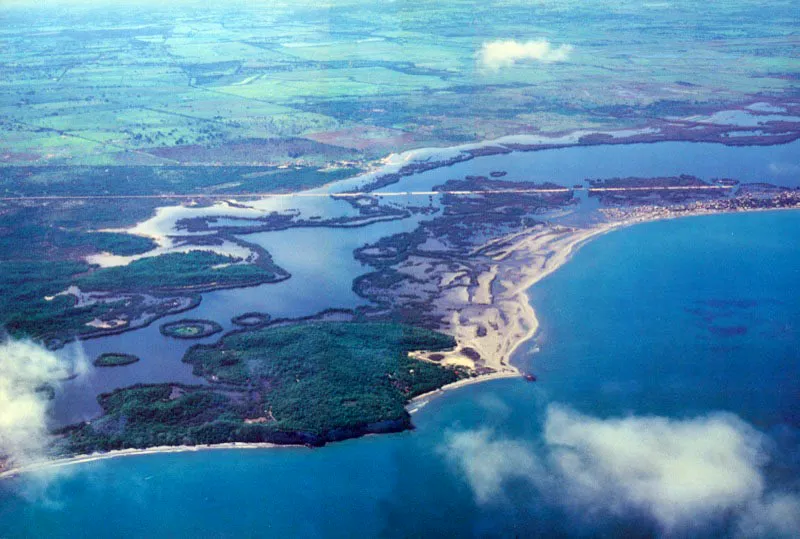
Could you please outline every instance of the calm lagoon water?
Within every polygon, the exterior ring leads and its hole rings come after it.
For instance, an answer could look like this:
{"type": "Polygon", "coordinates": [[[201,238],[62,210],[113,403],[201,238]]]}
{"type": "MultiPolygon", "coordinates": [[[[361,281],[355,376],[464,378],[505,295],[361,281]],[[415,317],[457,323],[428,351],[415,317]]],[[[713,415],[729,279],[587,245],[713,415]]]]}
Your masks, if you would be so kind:
{"type": "MultiPolygon", "coordinates": [[[[72,467],[46,484],[29,477],[0,482],[0,537],[48,536],[143,537],[172,536],[260,537],[265,536],[339,537],[488,536],[647,536],[658,528],[641,514],[577,513],[533,483],[513,476],[496,484],[487,499],[476,486],[489,470],[513,461],[520,451],[535,454],[541,449],[543,416],[549,404],[558,403],[599,419],[631,414],[683,418],[719,411],[730,411],[768,436],[771,462],[763,468],[767,491],[782,489],[796,492],[800,471],[799,438],[800,352],[800,212],[767,212],[690,218],[645,224],[613,232],[583,247],[567,265],[531,289],[532,301],[542,321],[541,352],[532,354],[533,343],[520,350],[518,360],[540,376],[537,384],[506,380],[466,387],[433,400],[415,415],[416,431],[396,435],[376,436],[334,444],[322,449],[223,450],[114,459],[72,467]],[[443,448],[464,433],[481,433],[490,440],[472,462],[472,484],[443,448]]],[[[730,530],[732,520],[723,520],[707,531],[716,535],[730,530]]]]}
{"type": "Polygon", "coordinates": [[[161,335],[159,328],[162,324],[184,318],[210,319],[222,325],[225,331],[236,328],[230,318],[242,313],[255,311],[268,313],[274,318],[302,317],[312,315],[328,308],[353,308],[367,303],[352,291],[352,280],[369,269],[353,257],[353,250],[388,235],[415,230],[420,218],[415,217],[356,228],[300,228],[248,235],[244,238],[267,249],[274,261],[292,275],[290,279],[272,284],[216,291],[204,294],[200,305],[190,311],[162,318],[143,329],[68,345],[62,352],[69,357],[82,352],[90,361],[106,351],[123,351],[139,356],[142,361],[123,368],[90,368],[89,374],[61,387],[57,396],[54,419],[58,424],[68,424],[92,418],[102,412],[96,400],[97,394],[139,383],[181,382],[191,384],[205,383],[204,379],[192,375],[190,366],[180,362],[188,347],[198,343],[212,343],[218,340],[219,334],[201,340],[178,340],[161,335]]]}
{"type": "MultiPolygon", "coordinates": [[[[204,383],[180,360],[188,347],[198,342],[215,342],[218,335],[199,341],[179,341],[162,336],[158,331],[161,324],[182,318],[206,318],[220,323],[226,331],[232,328],[231,317],[250,311],[266,312],[275,318],[309,316],[327,308],[352,308],[365,303],[352,290],[353,279],[370,270],[353,258],[353,249],[396,233],[413,231],[421,220],[433,217],[415,215],[405,219],[352,228],[301,228],[245,235],[243,239],[260,245],[269,251],[276,263],[292,274],[289,280],[256,287],[222,290],[204,294],[200,306],[188,312],[160,319],[145,329],[68,345],[62,352],[69,357],[83,352],[90,361],[103,352],[128,352],[139,356],[142,361],[123,368],[99,369],[90,366],[88,375],[62,386],[56,395],[54,423],[61,425],[89,419],[101,413],[95,395],[138,383],[159,383],[163,382],[204,383]]],[[[501,170],[509,172],[504,179],[542,182],[556,180],[565,185],[580,183],[586,178],[633,176],[651,177],[687,173],[705,178],[730,177],[745,181],[765,181],[794,186],[798,181],[796,156],[800,153],[800,140],[789,144],[769,146],[733,147],[708,143],[666,142],[643,144],[590,146],[482,157],[470,161],[408,177],[383,189],[390,191],[429,189],[452,178],[501,170]]],[[[340,216],[355,214],[352,206],[341,200],[322,198],[278,198],[261,200],[260,207],[284,211],[298,204],[310,215],[340,216]]],[[[581,193],[581,204],[577,212],[561,220],[564,224],[583,221],[598,202],[581,193]]],[[[437,199],[396,197],[382,203],[399,206],[437,204],[437,199]]],[[[340,191],[349,185],[349,179],[335,184],[340,191]]]]}
{"type": "Polygon", "coordinates": [[[585,184],[583,180],[622,177],[640,177],[649,178],[690,174],[708,181],[717,178],[732,178],[745,182],[770,182],[790,186],[800,186],[797,157],[800,152],[800,140],[781,145],[736,147],[713,143],[677,142],[583,146],[528,152],[516,152],[477,158],[445,168],[435,169],[404,179],[401,183],[384,187],[381,191],[428,190],[451,179],[462,179],[468,175],[488,175],[492,171],[507,171],[507,176],[501,179],[512,181],[551,182],[566,186],[585,184]]]}

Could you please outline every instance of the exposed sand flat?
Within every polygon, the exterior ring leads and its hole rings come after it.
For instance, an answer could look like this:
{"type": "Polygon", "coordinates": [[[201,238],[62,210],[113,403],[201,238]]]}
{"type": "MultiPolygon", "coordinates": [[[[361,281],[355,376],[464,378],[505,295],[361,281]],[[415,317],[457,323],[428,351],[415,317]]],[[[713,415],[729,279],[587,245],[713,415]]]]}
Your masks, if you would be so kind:
{"type": "Polygon", "coordinates": [[[63,291],[53,295],[43,297],[47,301],[51,301],[57,297],[71,295],[75,297],[75,307],[82,307],[94,304],[93,294],[89,293],[85,293],[81,291],[79,287],[75,285],[72,285],[63,291]]]}
{"type": "Polygon", "coordinates": [[[480,274],[477,278],[477,286],[472,293],[472,302],[476,304],[490,304],[492,299],[491,287],[498,273],[498,266],[492,266],[489,271],[480,274]]]}
{"type": "Polygon", "coordinates": [[[470,299],[469,289],[465,286],[459,286],[457,287],[453,287],[446,290],[442,293],[440,297],[446,302],[453,303],[468,303],[470,299]]]}
{"type": "MultiPolygon", "coordinates": [[[[713,214],[722,212],[699,208],[695,211],[676,214],[657,207],[624,211],[607,211],[606,216],[617,220],[582,229],[563,227],[536,227],[521,233],[490,241],[478,250],[490,255],[499,264],[486,271],[497,278],[498,293],[493,296],[491,305],[470,303],[463,312],[452,312],[450,318],[450,330],[455,336],[459,346],[454,352],[444,353],[445,359],[436,362],[474,367],[476,363],[462,352],[466,347],[481,352],[481,362],[495,371],[464,379],[416,397],[409,402],[408,408],[411,414],[417,411],[431,399],[457,388],[494,379],[519,377],[520,373],[508,360],[519,345],[534,336],[538,328],[538,321],[527,296],[527,289],[566,263],[577,249],[591,239],[614,229],[639,223],[687,216],[713,214]],[[484,328],[486,335],[479,335],[478,328],[484,328]]],[[[0,479],[13,477],[19,474],[119,457],[216,449],[257,449],[298,446],[263,443],[235,443],[195,446],[168,446],[143,449],[126,449],[34,463],[0,472],[0,479]]],[[[429,361],[427,352],[412,352],[412,356],[429,361]]],[[[753,209],[744,211],[780,211],[776,209],[753,209]]],[[[796,211],[800,208],[780,208],[796,211]]]]}
{"type": "MultiPolygon", "coordinates": [[[[559,226],[540,226],[512,235],[491,240],[473,252],[490,257],[496,264],[479,277],[479,281],[493,278],[494,290],[488,303],[478,302],[474,293],[466,304],[448,306],[454,311],[443,331],[454,336],[458,347],[452,352],[443,354],[440,364],[463,365],[478,369],[479,374],[489,373],[488,379],[497,374],[521,374],[509,361],[517,348],[536,334],[539,324],[534,310],[529,301],[527,290],[568,261],[577,249],[591,239],[614,229],[639,223],[698,215],[718,214],[723,212],[702,207],[678,213],[655,206],[624,210],[610,210],[603,212],[610,221],[585,228],[574,228],[559,226]],[[480,355],[480,359],[474,361],[472,350],[480,355]]],[[[430,360],[430,353],[416,352],[413,357],[430,360]]],[[[738,211],[776,211],[772,209],[735,210],[738,211]]],[[[481,294],[477,299],[486,300],[485,295],[481,294]]]]}
{"type": "Polygon", "coordinates": [[[101,329],[111,329],[121,327],[126,325],[128,321],[121,319],[115,319],[111,321],[104,321],[96,318],[91,321],[86,323],[85,325],[96,328],[101,329]]]}
{"type": "Polygon", "coordinates": [[[225,241],[218,245],[197,246],[195,245],[173,246],[171,240],[167,239],[168,245],[162,246],[142,254],[125,256],[121,255],[115,255],[108,253],[103,253],[86,256],[87,263],[97,265],[101,267],[108,267],[125,266],[134,261],[146,258],[151,258],[165,254],[180,253],[186,253],[196,251],[205,251],[214,253],[225,256],[229,256],[249,262],[253,262],[258,256],[255,252],[239,244],[229,241],[225,241]]]}
{"type": "Polygon", "coordinates": [[[439,286],[443,288],[453,285],[464,285],[468,284],[469,279],[467,271],[461,271],[457,272],[446,272],[441,275],[439,286]]]}
{"type": "MultiPolygon", "coordinates": [[[[527,290],[566,262],[577,248],[590,238],[624,224],[620,221],[580,229],[557,226],[538,226],[510,236],[494,239],[474,251],[488,257],[495,263],[477,277],[478,287],[462,302],[450,295],[439,295],[439,302],[446,304],[450,315],[444,331],[454,336],[458,347],[453,352],[437,353],[439,364],[467,366],[476,369],[479,373],[520,374],[509,361],[519,345],[534,336],[539,326],[535,312],[529,301],[527,290]]],[[[430,361],[432,354],[425,352],[414,352],[413,357],[430,361]]]]}

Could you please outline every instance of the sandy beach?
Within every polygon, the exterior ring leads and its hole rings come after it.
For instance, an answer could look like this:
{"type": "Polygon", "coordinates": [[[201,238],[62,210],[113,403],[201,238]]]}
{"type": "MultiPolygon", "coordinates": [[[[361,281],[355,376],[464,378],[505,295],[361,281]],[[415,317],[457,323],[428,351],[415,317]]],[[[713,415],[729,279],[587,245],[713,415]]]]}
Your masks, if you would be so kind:
{"type": "Polygon", "coordinates": [[[440,364],[467,366],[477,370],[482,380],[498,376],[518,376],[522,374],[511,362],[512,355],[520,345],[534,336],[538,330],[539,323],[527,294],[527,289],[565,264],[579,247],[592,238],[624,225],[625,221],[605,223],[586,228],[574,228],[559,226],[537,226],[516,234],[495,239],[477,249],[475,253],[489,258],[493,262],[488,271],[477,277],[478,288],[458,296],[451,294],[445,297],[440,311],[449,323],[441,330],[455,337],[458,346],[452,351],[434,354],[422,351],[412,354],[418,359],[435,361],[440,364]]]}
{"type": "Polygon", "coordinates": [[[463,379],[453,383],[445,385],[438,389],[417,396],[410,400],[406,408],[412,414],[416,413],[434,398],[445,395],[447,392],[471,385],[501,379],[520,378],[520,374],[516,372],[501,372],[499,373],[487,374],[463,379]]]}
{"type": "MultiPolygon", "coordinates": [[[[461,351],[468,347],[481,352],[484,365],[495,370],[455,382],[411,399],[407,406],[409,413],[417,412],[433,399],[465,386],[494,380],[520,377],[522,373],[509,361],[518,347],[535,336],[539,326],[535,311],[530,304],[527,293],[528,289],[569,261],[577,250],[591,240],[612,230],[641,223],[674,218],[726,213],[699,208],[692,212],[671,213],[660,210],[643,212],[620,219],[585,228],[573,228],[556,226],[538,227],[507,237],[492,240],[480,249],[497,263],[490,270],[492,282],[496,282],[498,291],[492,294],[489,288],[471,296],[470,306],[475,309],[466,317],[460,316],[451,330],[457,339],[458,347],[438,363],[463,365],[470,361],[461,351]],[[492,328],[480,337],[476,330],[478,325],[492,328]]],[[[21,474],[120,457],[224,449],[267,449],[297,447],[303,446],[266,443],[232,443],[192,446],[164,446],[141,449],[125,449],[38,462],[0,472],[0,480],[21,474]]],[[[425,360],[428,353],[421,351],[411,354],[425,360]]],[[[778,209],[747,211],[780,211],[778,209]]]]}
{"type": "Polygon", "coordinates": [[[13,477],[23,473],[33,473],[48,469],[57,468],[115,458],[158,454],[192,452],[209,450],[232,449],[264,449],[287,448],[297,448],[305,446],[296,445],[263,443],[247,443],[232,442],[228,443],[192,446],[185,445],[177,446],[161,446],[142,449],[130,449],[114,450],[106,452],[100,452],[66,458],[42,461],[11,469],[0,473],[0,480],[13,477]]]}
{"type": "MultiPolygon", "coordinates": [[[[253,449],[306,448],[302,445],[263,443],[231,442],[227,443],[192,446],[188,445],[174,446],[162,446],[140,449],[125,449],[108,451],[37,462],[0,472],[0,480],[13,478],[20,474],[33,473],[87,463],[116,458],[148,455],[204,451],[211,450],[253,449]]],[[[438,389],[418,396],[411,400],[407,406],[409,413],[414,413],[420,409],[432,399],[445,394],[450,391],[474,384],[486,382],[491,380],[518,377],[517,373],[498,373],[461,380],[438,389]]]]}
{"type": "MultiPolygon", "coordinates": [[[[508,236],[494,239],[476,250],[493,261],[491,268],[475,280],[480,284],[480,289],[467,294],[445,296],[440,312],[445,316],[449,311],[449,325],[441,330],[455,337],[458,346],[452,351],[433,353],[422,351],[412,353],[413,357],[446,365],[465,366],[479,370],[476,377],[453,384],[454,388],[472,382],[523,375],[510,361],[518,347],[535,336],[539,328],[539,321],[527,295],[530,288],[568,262],[578,249],[593,239],[614,230],[646,222],[732,212],[715,210],[700,206],[687,211],[676,212],[664,207],[653,206],[622,210],[613,210],[605,212],[606,222],[583,228],[576,228],[548,225],[536,227],[508,236]],[[473,351],[480,355],[479,361],[471,357],[473,351]],[[456,296],[462,301],[452,301],[456,296]]],[[[776,208],[739,210],[748,212],[794,210],[799,208],[776,208]]]]}

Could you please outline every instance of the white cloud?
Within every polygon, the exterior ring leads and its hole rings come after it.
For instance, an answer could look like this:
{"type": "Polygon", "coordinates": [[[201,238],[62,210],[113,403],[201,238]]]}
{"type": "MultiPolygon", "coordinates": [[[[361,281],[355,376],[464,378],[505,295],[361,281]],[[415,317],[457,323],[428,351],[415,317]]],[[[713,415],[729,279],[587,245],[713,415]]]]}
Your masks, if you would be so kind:
{"type": "Polygon", "coordinates": [[[498,70],[505,67],[510,67],[519,61],[532,60],[544,63],[561,62],[567,60],[573,49],[572,45],[563,45],[555,47],[547,40],[541,39],[522,42],[511,40],[500,40],[484,43],[478,56],[479,62],[482,67],[492,70],[498,70]]]}
{"type": "Polygon", "coordinates": [[[551,405],[546,411],[540,450],[528,441],[501,439],[488,429],[446,433],[442,450],[463,474],[473,491],[477,503],[486,504],[503,500],[508,481],[525,481],[540,491],[544,499],[580,515],[646,515],[666,535],[702,530],[704,526],[724,525],[727,516],[734,515],[735,531],[745,537],[776,536],[800,536],[800,497],[791,493],[777,494],[767,491],[763,468],[767,461],[765,449],[768,439],[733,414],[719,413],[683,420],[654,417],[636,417],[601,419],[580,414],[566,407],[551,405]]]}
{"type": "Polygon", "coordinates": [[[30,341],[16,341],[8,339],[0,343],[0,457],[6,457],[12,465],[22,465],[44,458],[44,448],[48,441],[47,415],[48,403],[46,392],[36,390],[46,384],[56,385],[59,381],[76,373],[76,368],[82,371],[85,367],[85,362],[81,360],[75,362],[62,359],[52,352],[30,341]]]}
{"type": "Polygon", "coordinates": [[[522,442],[503,440],[495,440],[492,431],[487,429],[472,431],[450,432],[445,435],[445,444],[441,452],[449,458],[467,478],[478,503],[483,504],[501,501],[503,485],[506,481],[516,478],[529,479],[537,475],[538,465],[536,458],[522,442]]]}
{"type": "Polygon", "coordinates": [[[738,536],[744,538],[795,538],[800,537],[800,496],[784,493],[770,496],[766,499],[752,504],[740,520],[738,526],[738,536]]]}
{"type": "Polygon", "coordinates": [[[551,406],[547,414],[544,437],[550,452],[549,458],[553,469],[564,481],[564,486],[576,503],[617,513],[633,508],[649,514],[666,530],[722,515],[726,511],[761,497],[764,487],[761,469],[765,459],[762,449],[763,436],[732,414],[718,414],[687,420],[674,420],[658,417],[633,417],[603,420],[582,415],[563,407],[551,406]]]}

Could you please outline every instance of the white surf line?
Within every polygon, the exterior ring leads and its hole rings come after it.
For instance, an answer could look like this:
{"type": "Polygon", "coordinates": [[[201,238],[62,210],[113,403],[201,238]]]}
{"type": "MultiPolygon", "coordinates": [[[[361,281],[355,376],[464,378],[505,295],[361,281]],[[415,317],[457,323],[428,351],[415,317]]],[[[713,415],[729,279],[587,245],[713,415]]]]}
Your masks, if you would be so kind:
{"type": "Polygon", "coordinates": [[[215,194],[172,194],[150,195],[71,195],[0,197],[0,201],[6,202],[21,201],[85,200],[146,199],[208,199],[231,200],[246,198],[328,198],[387,197],[414,196],[451,195],[460,196],[506,194],[516,194],[561,193],[573,191],[605,192],[636,191],[715,190],[732,189],[736,186],[718,185],[699,185],[693,186],[588,187],[570,188],[542,188],[499,190],[447,191],[359,192],[340,193],[332,192],[265,193],[215,194]]]}

